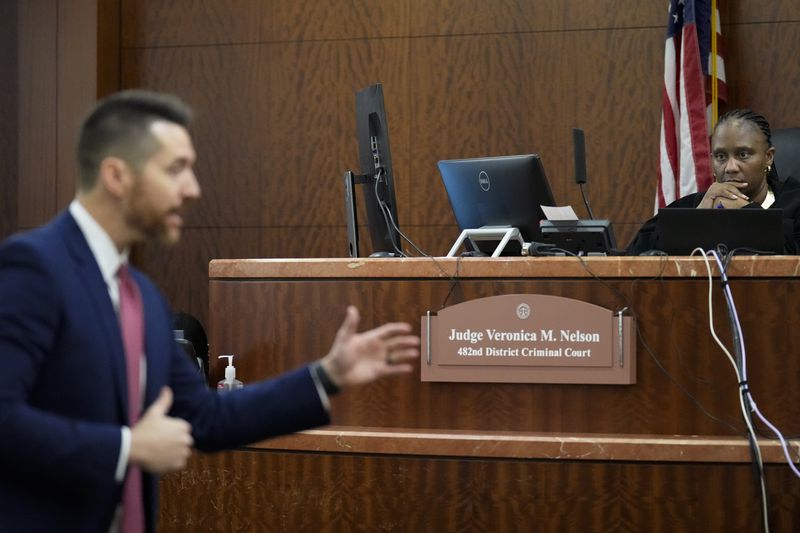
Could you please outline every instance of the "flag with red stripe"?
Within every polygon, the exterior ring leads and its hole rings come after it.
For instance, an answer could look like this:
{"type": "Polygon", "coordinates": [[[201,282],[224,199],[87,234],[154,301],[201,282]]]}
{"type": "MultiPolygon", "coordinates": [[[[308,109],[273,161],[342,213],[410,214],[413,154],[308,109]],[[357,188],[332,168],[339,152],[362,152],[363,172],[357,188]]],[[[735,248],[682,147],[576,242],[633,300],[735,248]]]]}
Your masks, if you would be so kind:
{"type": "Polygon", "coordinates": [[[664,81],[662,101],[662,120],[660,136],[659,182],[655,208],[662,207],[683,196],[709,187],[712,182],[710,151],[706,113],[706,75],[710,45],[710,0],[670,0],[665,52],[664,81]]]}

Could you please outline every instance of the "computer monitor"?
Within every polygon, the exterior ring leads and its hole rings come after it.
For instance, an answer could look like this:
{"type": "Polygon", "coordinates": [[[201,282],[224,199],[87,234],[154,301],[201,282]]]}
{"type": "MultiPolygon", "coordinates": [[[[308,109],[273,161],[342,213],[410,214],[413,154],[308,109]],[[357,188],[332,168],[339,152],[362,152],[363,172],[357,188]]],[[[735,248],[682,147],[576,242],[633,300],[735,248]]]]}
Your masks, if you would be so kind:
{"type": "MultiPolygon", "coordinates": [[[[541,241],[540,221],[546,218],[540,206],[554,206],[555,202],[539,154],[519,155],[438,161],[438,165],[459,229],[476,229],[486,226],[509,226],[518,228],[525,242],[541,241]]],[[[473,243],[480,252],[491,255],[497,243],[481,241],[473,243]]],[[[521,255],[521,247],[512,240],[504,250],[502,255],[521,255]]]]}
{"type": "Polygon", "coordinates": [[[356,199],[356,186],[360,185],[366,208],[367,223],[372,245],[372,257],[398,257],[403,255],[396,206],[396,198],[387,122],[382,88],[382,84],[375,84],[358,91],[356,95],[356,120],[360,170],[361,174],[357,176],[350,172],[345,173],[345,206],[348,230],[349,255],[355,257],[359,256],[358,235],[358,228],[355,205],[356,199]]]}

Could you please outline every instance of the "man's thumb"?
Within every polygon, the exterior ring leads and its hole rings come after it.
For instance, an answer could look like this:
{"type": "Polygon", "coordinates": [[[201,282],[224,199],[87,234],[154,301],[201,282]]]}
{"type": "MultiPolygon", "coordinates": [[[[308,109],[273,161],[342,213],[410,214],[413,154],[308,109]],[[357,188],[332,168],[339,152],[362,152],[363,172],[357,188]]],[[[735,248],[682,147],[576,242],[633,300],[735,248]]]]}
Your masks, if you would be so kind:
{"type": "Polygon", "coordinates": [[[344,334],[348,335],[352,335],[356,333],[360,319],[359,312],[355,306],[350,305],[347,308],[346,316],[342,324],[340,329],[344,334]]]}
{"type": "Polygon", "coordinates": [[[168,413],[173,401],[173,395],[172,390],[168,387],[163,387],[158,397],[148,409],[148,413],[164,416],[168,413]]]}

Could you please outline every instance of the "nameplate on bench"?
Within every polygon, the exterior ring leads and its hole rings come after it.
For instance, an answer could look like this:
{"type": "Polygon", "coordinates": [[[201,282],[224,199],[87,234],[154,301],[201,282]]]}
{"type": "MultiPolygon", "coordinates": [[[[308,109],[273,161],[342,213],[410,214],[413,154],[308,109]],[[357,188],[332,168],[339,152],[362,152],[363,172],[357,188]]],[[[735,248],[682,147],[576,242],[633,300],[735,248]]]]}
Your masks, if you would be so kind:
{"type": "Polygon", "coordinates": [[[636,380],[635,340],[633,318],[620,311],[614,311],[583,301],[550,295],[512,294],[477,299],[454,305],[422,317],[421,324],[422,342],[421,381],[466,382],[611,384],[633,384],[636,380]]]}

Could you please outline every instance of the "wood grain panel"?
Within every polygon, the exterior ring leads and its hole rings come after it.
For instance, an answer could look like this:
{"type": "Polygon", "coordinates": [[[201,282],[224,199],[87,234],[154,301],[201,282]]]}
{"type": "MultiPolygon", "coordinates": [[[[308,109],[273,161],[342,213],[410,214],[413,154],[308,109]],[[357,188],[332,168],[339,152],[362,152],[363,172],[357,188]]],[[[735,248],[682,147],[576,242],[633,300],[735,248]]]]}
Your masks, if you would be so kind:
{"type": "MultiPolygon", "coordinates": [[[[417,246],[423,252],[434,257],[446,255],[459,236],[460,232],[455,223],[455,220],[451,211],[450,216],[451,224],[443,225],[436,225],[430,224],[411,226],[413,225],[405,225],[400,228],[417,246]]],[[[409,255],[421,255],[412,247],[406,244],[406,249],[409,255]]],[[[449,203],[446,208],[449,210],[449,203]]]]}
{"type": "MultiPolygon", "coordinates": [[[[185,311],[198,317],[204,324],[208,324],[208,266],[211,259],[226,258],[313,257],[319,256],[326,257],[345,256],[346,240],[344,228],[255,228],[185,228],[180,243],[173,247],[152,244],[140,247],[135,252],[135,262],[156,281],[175,311],[185,311]]],[[[226,353],[223,348],[217,353],[226,353]]]]}
{"type": "MultiPolygon", "coordinates": [[[[651,43],[650,50],[655,55],[662,46],[660,32],[643,30],[605,32],[576,32],[568,35],[533,36],[523,44],[509,46],[520,54],[516,57],[487,43],[481,53],[465,50],[446,52],[439,57],[429,53],[420,59],[420,78],[433,79],[433,72],[447,72],[437,79],[439,86],[414,85],[430,92],[415,97],[414,131],[432,132],[422,139],[415,162],[430,165],[426,150],[437,155],[457,147],[465,139],[454,137],[451,131],[478,136],[473,143],[479,147],[462,146],[461,151],[478,155],[479,148],[497,155],[533,151],[541,153],[558,204],[573,205],[578,212],[583,212],[579,189],[574,185],[571,152],[571,126],[586,129],[590,180],[589,194],[597,215],[618,222],[636,222],[646,219],[651,210],[657,155],[658,108],[647,102],[657,101],[660,88],[660,68],[638,52],[644,43],[651,43]],[[492,72],[486,69],[476,77],[466,77],[477,61],[496,66],[496,56],[510,61],[504,73],[492,72]],[[478,132],[489,121],[500,123],[489,131],[478,132]],[[562,65],[572,63],[571,58],[580,58],[574,69],[564,69],[562,65]],[[518,87],[516,95],[502,94],[510,85],[518,87]],[[481,121],[474,113],[481,109],[489,119],[481,121]],[[439,123],[439,127],[429,127],[428,121],[439,123]],[[632,66],[631,57],[640,59],[632,66]]],[[[425,202],[447,205],[446,196],[422,189],[419,202],[425,202]]],[[[457,39],[439,39],[449,48],[457,39]]],[[[478,38],[465,39],[474,45],[478,38]]]]}
{"type": "MultiPolygon", "coordinates": [[[[329,425],[250,444],[247,449],[256,450],[359,454],[423,456],[428,457],[459,457],[470,460],[487,459],[586,461],[610,461],[648,463],[660,462],[749,464],[752,460],[749,443],[744,436],[657,435],[548,433],[508,431],[423,430],[404,428],[373,428],[329,425]]],[[[780,441],[760,438],[759,445],[764,463],[786,464],[786,459],[780,441]]],[[[800,451],[800,444],[793,442],[788,444],[790,456],[797,456],[800,451]]]]}
{"type": "MultiPolygon", "coordinates": [[[[422,249],[443,255],[455,239],[454,220],[436,168],[438,159],[533,151],[541,153],[558,202],[572,205],[583,214],[579,191],[573,182],[569,129],[579,125],[586,130],[590,180],[589,193],[596,214],[613,219],[619,244],[624,247],[651,211],[655,174],[663,35],[663,6],[574,2],[524,2],[505,0],[489,4],[415,1],[368,3],[358,0],[318,3],[236,1],[223,7],[207,0],[137,3],[119,0],[123,34],[122,85],[168,90],[184,96],[199,111],[194,133],[199,155],[198,170],[205,195],[187,221],[190,228],[262,229],[257,252],[264,257],[344,256],[341,171],[356,165],[357,153],[353,120],[353,92],[376,80],[384,83],[397,181],[400,226],[423,242],[422,249]]],[[[728,67],[731,100],[764,111],[777,127],[800,124],[784,88],[796,85],[797,67],[788,54],[797,47],[796,5],[784,0],[772,4],[759,0],[745,9],[729,5],[723,14],[730,57],[728,67]],[[775,20],[776,24],[749,24],[761,20],[775,20]]],[[[177,302],[193,302],[205,288],[175,290],[177,302]]],[[[226,256],[211,237],[203,257],[226,256]]],[[[201,269],[194,265],[190,284],[201,286],[201,269]]],[[[168,293],[188,282],[165,278],[168,293]]],[[[362,228],[362,250],[369,253],[368,237],[362,228]]],[[[28,164],[41,165],[44,160],[27,158],[28,164]]],[[[36,199],[38,210],[52,212],[36,199]]]]}
{"type": "MultiPolygon", "coordinates": [[[[543,31],[563,31],[630,28],[663,28],[666,23],[665,10],[660,2],[614,1],[609,0],[587,3],[581,0],[535,2],[516,0],[504,0],[487,3],[474,0],[429,2],[416,0],[370,2],[366,0],[341,0],[323,3],[313,2],[239,0],[223,4],[210,0],[182,0],[171,2],[152,0],[124,0],[122,4],[122,43],[125,48],[338,39],[543,31]]],[[[745,5],[735,2],[723,4],[722,23],[779,22],[800,19],[796,3],[791,0],[756,0],[745,5]]]]}
{"type": "Polygon", "coordinates": [[[616,1],[610,0],[587,2],[580,0],[552,1],[508,0],[489,2],[477,0],[449,0],[433,2],[422,0],[412,0],[412,28],[415,35],[442,35],[554,31],[595,30],[599,29],[666,26],[666,13],[665,4],[657,2],[644,2],[633,0],[616,1]]]}
{"type": "Polygon", "coordinates": [[[75,195],[75,186],[77,179],[77,168],[75,150],[78,139],[80,125],[84,117],[97,99],[98,13],[98,0],[81,0],[58,3],[57,68],[57,163],[56,206],[58,210],[65,208],[75,195]]]}
{"type": "Polygon", "coordinates": [[[197,155],[196,172],[204,192],[196,207],[187,218],[187,227],[256,227],[260,224],[262,198],[265,192],[265,182],[273,177],[261,173],[260,162],[271,125],[267,110],[274,95],[268,83],[259,76],[267,50],[258,46],[233,46],[127,50],[122,55],[122,88],[139,87],[176,93],[196,109],[196,119],[192,129],[197,155]]]}
{"type": "MultiPolygon", "coordinates": [[[[344,228],[341,175],[346,168],[358,168],[358,154],[355,138],[354,97],[356,89],[381,79],[386,85],[386,96],[397,181],[401,225],[407,208],[409,155],[403,63],[408,51],[382,40],[374,45],[354,44],[265,45],[245,47],[132,50],[123,54],[123,86],[147,86],[180,94],[199,111],[193,131],[198,155],[197,172],[205,194],[187,220],[187,227],[264,226],[336,226],[344,228]],[[334,79],[348,79],[347,84],[331,84],[334,79]],[[361,64],[363,73],[352,70],[355,63],[361,64]]],[[[360,220],[366,219],[362,208],[360,220]]]]}
{"type": "Polygon", "coordinates": [[[212,0],[183,0],[172,2],[125,0],[123,4],[123,47],[136,47],[198,45],[309,40],[353,39],[409,35],[409,0],[385,0],[378,2],[366,0],[340,0],[333,2],[297,2],[290,0],[241,0],[223,3],[212,0]]]}
{"type": "Polygon", "coordinates": [[[0,123],[0,241],[17,229],[17,188],[18,166],[18,84],[18,32],[17,19],[18,3],[14,0],[1,0],[0,5],[0,62],[5,73],[0,79],[0,116],[5,117],[0,123]]]}
{"type": "MultiPolygon", "coordinates": [[[[577,32],[570,34],[567,57],[581,58],[575,61],[576,81],[562,95],[562,106],[573,106],[573,123],[586,131],[588,192],[596,217],[611,219],[615,224],[643,222],[652,215],[657,175],[659,137],[663,67],[661,62],[652,60],[663,53],[663,31],[659,29],[633,29],[602,32],[577,32]]],[[[560,156],[568,161],[568,176],[574,176],[571,141],[562,144],[560,156]]],[[[582,204],[578,188],[570,178],[567,197],[576,208],[582,204]]]]}
{"type": "Polygon", "coordinates": [[[746,3],[736,2],[727,2],[721,3],[721,15],[723,27],[726,23],[738,24],[745,23],[770,22],[774,23],[795,22],[800,21],[800,5],[794,0],[755,0],[746,3]]]}
{"type": "MultiPolygon", "coordinates": [[[[627,307],[639,318],[638,375],[635,386],[424,383],[404,378],[392,383],[377,383],[334,399],[334,421],[339,425],[566,432],[697,434],[738,434],[741,430],[734,377],[706,329],[705,281],[664,281],[610,280],[603,282],[558,280],[460,280],[454,288],[449,280],[429,280],[424,282],[365,280],[286,282],[253,281],[239,284],[211,281],[211,300],[215,308],[229,310],[211,321],[212,339],[219,339],[224,348],[245,355],[241,372],[251,380],[278,374],[325,353],[339,319],[330,319],[327,324],[314,321],[315,335],[308,339],[308,309],[319,309],[319,316],[340,317],[346,301],[362,308],[365,329],[387,320],[403,320],[416,324],[426,311],[481,297],[517,293],[549,294],[587,301],[612,309],[627,307]],[[242,309],[240,316],[260,316],[256,323],[263,323],[266,317],[273,317],[268,329],[253,328],[250,321],[231,320],[242,309]],[[692,396],[708,413],[727,420],[736,430],[705,415],[688,395],[692,396]],[[385,403],[374,400],[381,397],[391,399],[385,403]]],[[[800,361],[788,361],[777,354],[796,352],[792,335],[798,308],[798,285],[792,281],[737,280],[734,288],[748,349],[753,355],[750,368],[751,388],[761,408],[789,433],[800,433],[800,426],[790,412],[780,408],[800,400],[794,381],[800,373],[800,361]],[[780,398],[770,391],[784,391],[780,398]]],[[[723,308],[715,308],[720,334],[727,339],[723,308]]],[[[219,374],[221,366],[211,367],[219,374]]]]}
{"type": "MultiPolygon", "coordinates": [[[[159,531],[166,531],[366,531],[616,531],[691,532],[760,530],[760,514],[749,465],[702,464],[693,466],[677,464],[634,464],[542,461],[463,461],[409,457],[279,453],[241,451],[210,455],[195,455],[186,471],[163,477],[159,531]]],[[[774,531],[793,531],[797,526],[800,489],[786,466],[766,467],[767,490],[771,497],[770,514],[774,531]]]]}
{"type": "MultiPolygon", "coordinates": [[[[556,36],[537,37],[511,34],[505,35],[415,39],[412,43],[412,117],[413,145],[412,174],[416,179],[410,202],[415,206],[410,223],[422,225],[440,225],[452,223],[452,214],[436,165],[437,160],[446,159],[527,153],[541,153],[545,169],[552,178],[559,175],[558,155],[561,151],[556,124],[565,121],[567,110],[556,106],[556,84],[531,83],[534,69],[542,79],[552,79],[548,74],[555,71],[563,56],[558,52],[564,44],[564,38],[556,36]],[[546,130],[553,134],[536,135],[546,130]],[[535,111],[549,109],[547,113],[535,111]]],[[[554,179],[555,195],[560,192],[554,179]]],[[[568,71],[562,71],[563,76],[570,77],[568,71]]]]}
{"type": "MultiPolygon", "coordinates": [[[[240,490],[222,491],[226,499],[200,510],[203,527],[221,528],[207,509],[220,509],[237,515],[235,528],[262,529],[268,523],[281,529],[334,531],[387,529],[400,531],[439,530],[528,530],[533,520],[546,531],[664,531],[751,530],[759,526],[758,505],[749,466],[718,463],[664,464],[593,461],[480,460],[461,456],[441,459],[419,456],[307,453],[284,454],[279,446],[272,452],[241,451],[211,458],[195,458],[188,471],[165,480],[163,526],[168,529],[196,513],[190,505],[209,485],[216,489],[202,500],[215,499],[226,481],[240,490]],[[735,510],[722,502],[738,501],[735,510]]],[[[658,434],[741,434],[735,379],[706,331],[705,281],[683,277],[668,279],[523,279],[526,262],[517,262],[519,276],[507,275],[505,279],[464,279],[457,284],[449,303],[497,294],[529,292],[572,297],[614,309],[625,304],[640,320],[638,384],[629,387],[491,384],[419,383],[414,376],[378,383],[334,398],[334,422],[351,426],[457,429],[470,426],[476,431],[568,431],[571,427],[594,433],[628,433],[647,428],[658,434]],[[710,420],[676,387],[676,381],[711,413],[732,420],[735,430],[710,420]]],[[[232,306],[264,328],[237,328],[231,312],[218,312],[211,325],[212,336],[243,355],[247,375],[273,375],[301,364],[324,350],[337,324],[337,306],[352,301],[364,310],[365,328],[389,319],[414,320],[426,309],[441,306],[451,284],[446,280],[413,281],[399,270],[393,276],[335,281],[311,280],[249,280],[242,284],[216,279],[210,284],[215,309],[224,310],[232,306]],[[310,320],[316,335],[305,335],[310,320]],[[319,315],[308,316],[308,309],[319,310],[319,315]]],[[[800,315],[800,285],[792,278],[767,280],[743,276],[731,281],[748,349],[759,360],[750,364],[750,386],[761,409],[789,434],[800,430],[790,406],[800,400],[795,381],[800,372],[800,361],[788,360],[780,354],[795,352],[795,317],[800,315]]],[[[797,490],[785,465],[766,467],[773,526],[794,529],[799,499],[785,492],[797,490]]],[[[721,302],[717,301],[714,310],[720,337],[729,339],[721,302]]]]}
{"type": "Polygon", "coordinates": [[[328,257],[347,257],[347,238],[344,226],[303,226],[301,227],[266,227],[261,230],[260,257],[269,258],[328,257]]]}
{"type": "Polygon", "coordinates": [[[790,88],[797,87],[800,82],[800,63],[796,57],[796,52],[800,47],[800,14],[797,14],[795,21],[775,24],[761,24],[739,25],[731,27],[726,37],[726,43],[731,59],[726,61],[726,72],[728,80],[730,107],[738,106],[751,108],[766,116],[773,128],[797,127],[800,123],[800,109],[797,104],[797,98],[791,94],[790,88]]]}
{"type": "MultiPolygon", "coordinates": [[[[582,258],[559,256],[531,259],[523,257],[467,258],[423,257],[389,261],[373,258],[360,258],[355,260],[349,258],[223,259],[212,261],[208,268],[211,281],[230,281],[256,279],[305,280],[371,279],[446,280],[455,277],[460,280],[513,279],[556,279],[585,281],[591,279],[607,281],[614,280],[644,281],[651,280],[701,280],[706,273],[705,260],[697,256],[623,257],[595,256],[582,258]]],[[[745,256],[737,255],[727,265],[728,277],[734,279],[773,279],[777,281],[793,280],[800,269],[800,256],[745,256]]],[[[719,276],[719,270],[715,264],[710,264],[712,275],[719,276]]]]}
{"type": "Polygon", "coordinates": [[[261,82],[269,88],[269,126],[264,128],[265,142],[261,155],[261,167],[265,180],[265,193],[262,197],[262,224],[269,226],[317,226],[344,225],[342,173],[347,169],[359,170],[355,117],[355,92],[363,87],[380,81],[383,86],[401,226],[409,218],[411,205],[409,194],[413,178],[410,173],[408,78],[409,42],[403,40],[385,39],[371,41],[317,42],[270,45],[265,68],[270,74],[261,82]]]}
{"type": "Polygon", "coordinates": [[[120,89],[121,43],[121,0],[98,0],[97,15],[98,20],[97,31],[97,97],[103,97],[120,89]]]}
{"type": "Polygon", "coordinates": [[[260,37],[262,41],[283,41],[354,40],[406,36],[414,33],[410,25],[410,0],[337,0],[333,2],[297,2],[293,0],[272,0],[269,11],[269,16],[264,18],[260,37]]]}
{"type": "MultiPolygon", "coordinates": [[[[421,39],[414,41],[412,59],[415,82],[412,87],[414,145],[413,176],[435,174],[436,159],[534,152],[541,154],[557,203],[572,206],[583,214],[580,192],[573,180],[571,127],[584,127],[587,137],[587,157],[590,177],[589,196],[599,217],[612,219],[616,223],[638,223],[650,216],[656,173],[659,107],[651,105],[660,95],[660,67],[648,59],[663,48],[661,30],[618,30],[606,32],[580,32],[527,36],[492,36],[421,39]],[[648,49],[641,53],[643,42],[648,49]]],[[[414,223],[445,223],[453,215],[441,207],[449,205],[439,179],[418,181],[412,202],[419,207],[414,223]]]]}
{"type": "Polygon", "coordinates": [[[197,317],[207,328],[208,320],[208,264],[210,260],[221,256],[242,257],[259,257],[260,229],[185,228],[180,243],[173,247],[158,245],[150,245],[139,247],[136,251],[135,261],[156,282],[167,298],[173,310],[187,312],[197,317]]]}
{"type": "Polygon", "coordinates": [[[121,0],[122,32],[122,44],[124,48],[163,46],[256,42],[259,37],[259,30],[263,18],[268,14],[269,3],[258,0],[239,0],[224,2],[212,0],[176,0],[168,2],[157,0],[121,0]]]}
{"type": "MultiPolygon", "coordinates": [[[[607,0],[587,4],[579,0],[535,2],[504,0],[488,4],[476,1],[460,2],[451,1],[431,3],[418,0],[399,2],[366,2],[362,0],[343,0],[319,5],[280,0],[267,1],[240,0],[222,5],[210,0],[182,0],[168,3],[151,0],[141,1],[126,0],[123,5],[124,47],[140,47],[299,40],[336,39],[412,35],[442,35],[472,33],[490,33],[644,27],[662,27],[666,22],[663,7],[656,2],[643,3],[630,0],[620,3],[607,0]]],[[[744,5],[736,2],[723,3],[721,10],[723,24],[796,21],[800,16],[800,10],[793,0],[755,0],[744,5]]]]}
{"type": "Polygon", "coordinates": [[[18,205],[18,228],[33,228],[45,222],[57,212],[57,100],[57,5],[47,0],[35,0],[18,3],[19,39],[19,96],[18,115],[19,119],[18,158],[19,167],[17,193],[18,205]]]}

